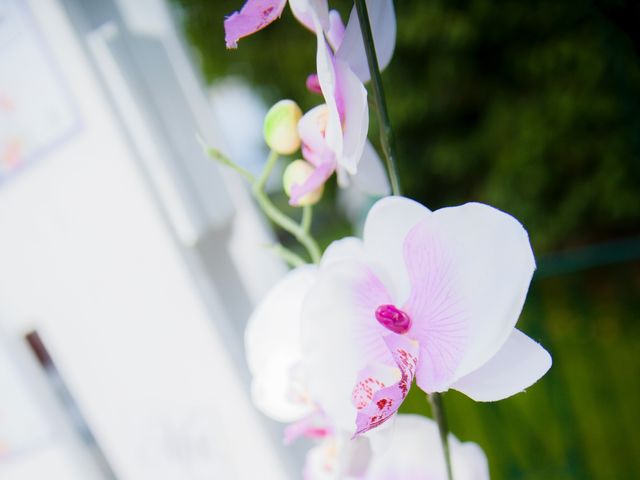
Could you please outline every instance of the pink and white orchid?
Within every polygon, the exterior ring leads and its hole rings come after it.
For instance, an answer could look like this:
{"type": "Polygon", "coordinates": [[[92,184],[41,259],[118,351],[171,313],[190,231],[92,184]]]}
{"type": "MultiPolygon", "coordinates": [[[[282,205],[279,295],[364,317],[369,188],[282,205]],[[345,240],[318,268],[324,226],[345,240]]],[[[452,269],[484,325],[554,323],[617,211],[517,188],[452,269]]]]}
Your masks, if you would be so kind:
{"type": "MultiPolygon", "coordinates": [[[[344,436],[330,436],[309,450],[306,458],[303,479],[311,480],[447,480],[446,466],[437,424],[432,420],[419,415],[400,414],[396,419],[384,449],[374,452],[368,439],[361,437],[351,440],[344,436]]],[[[487,458],[481,448],[473,442],[460,442],[454,435],[449,434],[449,444],[453,476],[457,480],[490,480],[487,458]]]]}
{"type": "Polygon", "coordinates": [[[472,203],[432,212],[414,201],[400,197],[389,197],[378,201],[369,212],[365,225],[363,239],[349,238],[334,242],[325,252],[315,281],[304,302],[302,324],[302,371],[309,394],[339,427],[361,434],[384,422],[396,413],[415,377],[418,386],[427,393],[457,390],[478,401],[493,401],[508,397],[535,383],[551,366],[551,357],[541,346],[515,328],[536,265],[526,231],[515,218],[487,205],[472,203]]]}
{"type": "MultiPolygon", "coordinates": [[[[326,0],[290,0],[289,5],[295,17],[306,27],[316,34],[317,42],[317,74],[307,79],[307,85],[323,95],[325,103],[309,111],[300,122],[299,131],[303,144],[303,158],[314,167],[314,172],[303,183],[292,185],[290,203],[297,206],[301,199],[327,181],[336,172],[340,186],[345,187],[351,183],[367,194],[383,196],[389,194],[389,185],[381,161],[372,146],[367,143],[369,116],[366,90],[363,84],[370,79],[364,46],[356,11],[352,10],[346,29],[338,12],[334,10],[330,11],[326,0]],[[366,168],[358,169],[358,165],[366,162],[366,168]]],[[[225,20],[225,36],[228,47],[235,48],[239,39],[262,29],[280,16],[287,1],[249,0],[240,11],[233,14],[225,20]]],[[[385,68],[391,59],[395,45],[396,25],[392,0],[366,0],[380,68],[385,68]]]]}
{"type": "MultiPolygon", "coordinates": [[[[237,48],[237,43],[240,39],[253,34],[269,25],[280,17],[288,0],[247,0],[240,11],[232,13],[224,21],[226,48],[237,48]]],[[[293,14],[307,28],[314,31],[314,16],[316,16],[327,33],[329,38],[342,37],[344,28],[339,24],[334,24],[336,12],[329,13],[327,0],[289,0],[289,4],[293,14]]]]}
{"type": "MultiPolygon", "coordinates": [[[[398,415],[395,422],[393,434],[390,444],[386,451],[372,458],[366,474],[362,479],[371,480],[447,480],[447,474],[445,461],[437,425],[433,420],[417,415],[398,415]]],[[[454,435],[449,434],[449,444],[453,477],[457,480],[490,480],[487,459],[483,451],[477,444],[470,442],[461,443],[454,435]]]]}
{"type": "MultiPolygon", "coordinates": [[[[293,186],[290,204],[296,205],[299,199],[325,182],[336,171],[341,187],[348,186],[353,175],[355,185],[376,196],[389,194],[389,185],[384,176],[378,173],[384,171],[381,162],[375,151],[367,142],[369,119],[367,92],[363,84],[369,79],[368,66],[357,15],[354,7],[344,33],[340,27],[341,21],[336,12],[328,13],[330,32],[337,32],[330,36],[320,21],[325,12],[319,14],[317,10],[309,7],[308,11],[312,20],[317,39],[317,75],[309,78],[306,84],[313,89],[320,89],[326,103],[308,111],[299,123],[299,133],[303,143],[303,157],[316,168],[316,172],[301,185],[293,186]],[[357,165],[364,160],[369,161],[368,168],[360,169],[357,165]]],[[[380,67],[384,68],[390,61],[395,44],[396,23],[392,0],[368,0],[367,4],[380,67]]]]}
{"type": "MultiPolygon", "coordinates": [[[[304,299],[315,281],[318,268],[313,265],[305,265],[291,271],[270,290],[251,315],[245,333],[245,345],[247,361],[252,377],[252,400],[259,409],[272,419],[290,424],[284,430],[284,443],[288,444],[301,437],[317,441],[317,445],[308,452],[304,478],[315,480],[345,478],[360,478],[367,466],[373,451],[370,439],[363,437],[353,440],[351,432],[336,429],[333,420],[322,412],[308,393],[305,378],[300,375],[299,363],[302,357],[300,329],[301,317],[304,299]]],[[[376,437],[379,443],[387,432],[383,432],[376,437]]]]}

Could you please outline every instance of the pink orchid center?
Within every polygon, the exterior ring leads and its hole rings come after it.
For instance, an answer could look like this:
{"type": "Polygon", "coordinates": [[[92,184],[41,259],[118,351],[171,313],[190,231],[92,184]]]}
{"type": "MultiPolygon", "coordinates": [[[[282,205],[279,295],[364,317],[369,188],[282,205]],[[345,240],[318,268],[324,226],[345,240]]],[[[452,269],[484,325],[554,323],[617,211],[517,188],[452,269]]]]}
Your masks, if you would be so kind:
{"type": "Polygon", "coordinates": [[[399,334],[403,334],[408,332],[411,326],[411,319],[407,313],[399,309],[393,305],[388,304],[378,306],[375,312],[376,319],[381,325],[395,333],[399,334]]]}

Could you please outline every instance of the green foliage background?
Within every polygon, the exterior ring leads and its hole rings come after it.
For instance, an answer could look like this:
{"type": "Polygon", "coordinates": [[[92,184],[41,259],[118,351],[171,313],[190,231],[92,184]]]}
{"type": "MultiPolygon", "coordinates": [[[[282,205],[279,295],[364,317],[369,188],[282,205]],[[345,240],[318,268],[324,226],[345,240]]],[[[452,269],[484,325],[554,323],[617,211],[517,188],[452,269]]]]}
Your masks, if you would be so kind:
{"type": "MultiPolygon", "coordinates": [[[[398,37],[394,59],[384,75],[391,117],[397,137],[403,186],[406,194],[433,208],[472,200],[486,202],[512,213],[528,227],[538,254],[545,251],[640,232],[640,2],[615,0],[592,1],[446,0],[397,1],[398,37]]],[[[306,75],[314,71],[315,38],[297,23],[287,9],[279,22],[251,37],[240,41],[237,51],[224,50],[222,17],[240,7],[241,1],[174,0],[181,5],[187,33],[199,53],[205,77],[211,82],[223,75],[239,75],[252,81],[270,102],[288,96],[308,109],[321,101],[303,88],[306,75]]],[[[350,1],[331,2],[347,17],[350,1]]]]}
{"type": "MultiPolygon", "coordinates": [[[[393,61],[383,75],[399,152],[401,176],[405,193],[432,208],[473,200],[489,203],[517,216],[529,230],[537,255],[640,234],[640,1],[532,0],[397,0],[398,38],[393,61]]],[[[476,404],[456,393],[446,395],[453,430],[461,439],[478,441],[489,455],[493,479],[621,479],[640,478],[637,407],[640,403],[640,265],[636,263],[534,281],[520,327],[549,347],[555,362],[551,372],[528,393],[494,404],[476,404]]],[[[314,69],[315,39],[285,11],[282,20],[240,43],[238,51],[224,50],[222,18],[240,7],[243,1],[174,0],[208,82],[232,74],[250,80],[269,102],[285,97],[296,99],[305,110],[321,101],[304,89],[304,80],[314,69]]],[[[415,388],[404,409],[426,413],[425,401],[415,388]]],[[[351,1],[329,1],[347,17],[351,1]]],[[[376,140],[376,124],[372,124],[370,138],[376,140]]],[[[319,221],[331,215],[319,211],[319,221]]]]}

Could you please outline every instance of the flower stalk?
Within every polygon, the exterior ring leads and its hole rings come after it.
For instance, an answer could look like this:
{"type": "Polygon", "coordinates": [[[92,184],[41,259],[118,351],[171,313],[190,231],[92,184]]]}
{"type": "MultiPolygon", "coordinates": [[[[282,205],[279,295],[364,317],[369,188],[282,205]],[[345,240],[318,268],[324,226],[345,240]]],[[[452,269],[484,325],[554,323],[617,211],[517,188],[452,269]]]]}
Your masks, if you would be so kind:
{"type": "MultiPolygon", "coordinates": [[[[320,248],[303,225],[299,224],[283,213],[272,203],[264,189],[267,181],[279,157],[277,152],[271,151],[260,177],[253,184],[252,188],[253,196],[269,219],[296,238],[307,250],[313,263],[319,263],[321,256],[320,248]]],[[[303,219],[303,223],[310,223],[308,222],[303,219]]]]}
{"type": "Polygon", "coordinates": [[[402,195],[396,159],[395,140],[388,113],[381,75],[366,4],[364,0],[355,0],[355,5],[357,12],[360,25],[371,78],[371,83],[374,95],[374,103],[380,131],[380,138],[392,191],[394,195],[402,195]]]}
{"type": "MultiPolygon", "coordinates": [[[[260,175],[256,180],[253,174],[234,162],[217,149],[207,146],[199,137],[198,139],[208,156],[222,164],[233,169],[251,183],[253,196],[266,216],[274,223],[289,233],[300,243],[304,246],[308,253],[312,263],[319,263],[321,256],[321,251],[317,243],[310,234],[310,229],[312,217],[312,207],[308,206],[303,208],[302,218],[299,224],[276,207],[269,198],[265,190],[266,184],[278,160],[279,154],[272,150],[260,175]]],[[[275,252],[293,266],[299,266],[306,263],[302,258],[279,244],[278,244],[272,247],[275,252]]]]}
{"type": "Polygon", "coordinates": [[[438,393],[428,394],[428,400],[431,406],[433,415],[436,421],[440,435],[440,439],[443,449],[444,454],[448,480],[453,480],[453,476],[451,464],[449,443],[448,438],[448,426],[443,401],[442,394],[438,393]]]}
{"type": "MultiPolygon", "coordinates": [[[[401,190],[396,160],[395,140],[388,113],[382,80],[365,0],[355,0],[355,5],[360,25],[371,78],[371,82],[374,95],[374,103],[380,130],[380,138],[392,191],[394,195],[401,195],[401,190]]],[[[438,393],[427,395],[440,432],[440,438],[444,453],[448,479],[453,480],[448,439],[448,429],[442,396],[438,393]]]]}

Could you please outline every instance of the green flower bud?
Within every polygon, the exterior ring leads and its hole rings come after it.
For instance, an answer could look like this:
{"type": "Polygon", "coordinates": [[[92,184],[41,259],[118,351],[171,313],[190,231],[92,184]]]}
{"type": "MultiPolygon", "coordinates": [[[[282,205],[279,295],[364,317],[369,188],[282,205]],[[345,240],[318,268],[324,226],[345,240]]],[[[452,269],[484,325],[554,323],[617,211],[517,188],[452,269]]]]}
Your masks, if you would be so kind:
{"type": "Polygon", "coordinates": [[[283,155],[288,155],[297,151],[300,147],[300,139],[297,128],[299,120],[302,116],[302,112],[298,105],[292,100],[281,100],[272,106],[265,117],[264,126],[264,137],[266,142],[271,149],[276,152],[283,155]]]}
{"type": "MultiPolygon", "coordinates": [[[[291,190],[294,185],[302,185],[314,171],[314,167],[306,161],[298,159],[290,163],[284,171],[283,180],[283,185],[285,192],[288,196],[291,196],[291,190]]],[[[318,188],[308,193],[300,198],[297,206],[303,206],[314,205],[321,199],[325,185],[320,185],[318,188]]]]}

